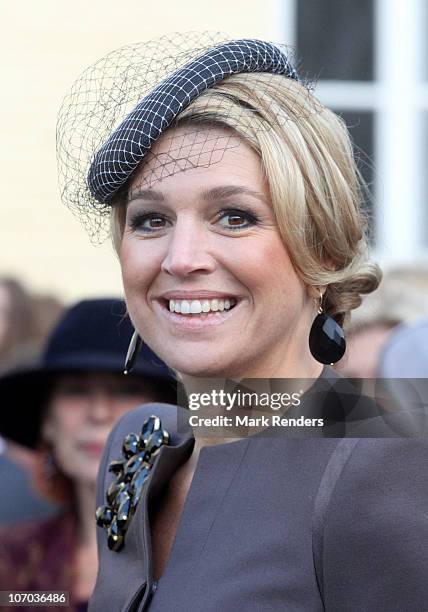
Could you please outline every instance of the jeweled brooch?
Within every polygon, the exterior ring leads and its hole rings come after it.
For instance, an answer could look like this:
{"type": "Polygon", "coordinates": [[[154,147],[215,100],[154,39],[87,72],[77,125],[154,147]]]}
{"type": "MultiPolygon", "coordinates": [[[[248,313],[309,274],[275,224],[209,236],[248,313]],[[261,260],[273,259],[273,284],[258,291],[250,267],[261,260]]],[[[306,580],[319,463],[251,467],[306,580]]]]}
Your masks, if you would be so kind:
{"type": "Polygon", "coordinates": [[[117,552],[121,550],[124,545],[125,535],[134,514],[144,486],[157,455],[161,447],[169,444],[170,438],[169,433],[163,429],[159,418],[153,415],[144,421],[140,435],[133,433],[128,434],[125,438],[122,447],[122,454],[124,458],[112,461],[109,466],[109,472],[116,474],[116,478],[109,487],[106,493],[107,504],[98,507],[96,511],[96,520],[98,525],[106,529],[108,537],[107,542],[109,549],[117,552]]]}

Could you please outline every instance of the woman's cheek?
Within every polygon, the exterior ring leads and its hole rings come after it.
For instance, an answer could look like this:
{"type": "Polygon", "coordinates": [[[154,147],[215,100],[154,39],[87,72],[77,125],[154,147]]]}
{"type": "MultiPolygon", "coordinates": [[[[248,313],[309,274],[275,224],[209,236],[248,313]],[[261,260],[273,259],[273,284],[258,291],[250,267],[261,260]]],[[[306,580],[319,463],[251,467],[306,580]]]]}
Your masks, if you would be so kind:
{"type": "Polygon", "coordinates": [[[120,252],[120,262],[123,280],[124,284],[128,285],[131,279],[135,279],[135,276],[138,272],[138,259],[136,249],[131,248],[129,241],[124,238],[120,252]]]}
{"type": "Polygon", "coordinates": [[[155,279],[160,270],[161,263],[161,259],[152,241],[146,241],[151,243],[146,245],[143,240],[133,240],[124,238],[120,252],[120,262],[124,286],[130,288],[134,285],[142,289],[150,286],[151,282],[155,279]]]}
{"type": "Polygon", "coordinates": [[[134,327],[142,333],[143,329],[143,323],[147,317],[146,298],[148,290],[147,267],[132,257],[123,250],[121,254],[121,259],[122,279],[127,310],[129,316],[134,327]]]}

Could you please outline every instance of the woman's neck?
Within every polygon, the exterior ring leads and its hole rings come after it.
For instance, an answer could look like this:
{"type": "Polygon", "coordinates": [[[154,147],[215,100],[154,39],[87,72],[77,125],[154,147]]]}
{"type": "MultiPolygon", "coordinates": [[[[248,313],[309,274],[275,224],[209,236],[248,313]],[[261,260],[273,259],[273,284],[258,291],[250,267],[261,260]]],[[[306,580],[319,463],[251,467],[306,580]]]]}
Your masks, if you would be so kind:
{"type": "Polygon", "coordinates": [[[84,481],[80,481],[76,484],[75,493],[77,508],[77,529],[76,548],[73,571],[74,578],[73,583],[73,596],[76,602],[87,601],[91,595],[95,584],[98,564],[96,538],[95,515],[95,484],[84,481]]]}
{"type": "MultiPolygon", "coordinates": [[[[268,405],[265,409],[259,407],[267,404],[259,403],[256,408],[240,403],[242,395],[246,393],[261,398],[273,394],[277,397],[279,391],[288,395],[296,393],[300,396],[308,390],[321,375],[323,371],[323,365],[317,362],[311,357],[304,369],[302,366],[285,368],[281,367],[271,370],[271,376],[261,376],[261,369],[253,372],[243,372],[239,375],[225,376],[225,371],[208,377],[181,375],[182,380],[189,400],[189,415],[194,418],[195,423],[189,419],[189,424],[192,428],[196,441],[192,457],[197,457],[202,447],[222,444],[239,440],[249,435],[242,426],[236,426],[235,414],[241,419],[244,414],[253,417],[271,416],[272,412],[268,405]]],[[[251,433],[256,433],[268,426],[267,422],[260,418],[252,428],[251,433]]]]}
{"type": "Polygon", "coordinates": [[[185,387],[197,386],[197,379],[204,378],[231,379],[237,381],[245,379],[272,379],[276,378],[289,379],[317,379],[322,373],[323,365],[314,359],[310,351],[308,339],[310,325],[304,321],[298,323],[296,329],[290,331],[277,343],[267,348],[256,357],[249,352],[248,355],[239,355],[239,358],[231,361],[225,355],[219,363],[212,368],[194,374],[190,372],[182,372],[181,376],[185,387]]]}
{"type": "Polygon", "coordinates": [[[207,374],[201,373],[197,375],[193,375],[186,373],[180,373],[180,378],[187,392],[193,389],[197,389],[204,385],[204,381],[208,381],[212,379],[225,381],[230,380],[238,381],[254,379],[262,380],[267,379],[308,379],[308,388],[313,381],[321,376],[324,366],[311,357],[306,360],[303,366],[301,362],[274,363],[260,366],[249,367],[238,371],[237,370],[228,372],[223,370],[213,371],[207,374]]]}

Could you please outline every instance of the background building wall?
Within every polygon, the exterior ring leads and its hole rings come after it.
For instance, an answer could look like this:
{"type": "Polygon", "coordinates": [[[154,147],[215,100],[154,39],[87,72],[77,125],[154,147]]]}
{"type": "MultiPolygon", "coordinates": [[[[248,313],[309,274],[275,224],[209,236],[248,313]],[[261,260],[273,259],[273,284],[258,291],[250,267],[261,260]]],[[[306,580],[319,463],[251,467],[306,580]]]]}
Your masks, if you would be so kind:
{"type": "Polygon", "coordinates": [[[2,94],[0,98],[0,117],[3,145],[0,150],[0,164],[2,171],[2,221],[0,225],[0,275],[16,276],[32,290],[53,293],[67,301],[89,296],[120,293],[121,285],[119,267],[109,243],[95,248],[76,219],[60,203],[55,160],[55,125],[57,112],[63,98],[74,80],[85,68],[110,51],[128,43],[149,40],[163,34],[178,31],[220,31],[238,37],[244,36],[268,38],[277,37],[276,2],[267,0],[262,3],[245,0],[218,0],[214,2],[157,0],[153,2],[146,0],[72,0],[21,0],[0,0],[1,20],[0,52],[2,69],[2,94]]]}

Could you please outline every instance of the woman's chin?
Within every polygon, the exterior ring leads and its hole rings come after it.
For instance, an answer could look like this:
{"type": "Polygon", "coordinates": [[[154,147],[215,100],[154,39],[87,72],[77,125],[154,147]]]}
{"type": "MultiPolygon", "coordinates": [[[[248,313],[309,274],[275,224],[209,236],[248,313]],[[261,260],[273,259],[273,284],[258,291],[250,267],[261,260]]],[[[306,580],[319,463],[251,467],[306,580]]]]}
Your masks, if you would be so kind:
{"type": "Polygon", "coordinates": [[[69,470],[67,474],[68,477],[75,482],[79,482],[83,485],[88,486],[95,486],[96,482],[99,465],[100,461],[88,460],[84,461],[76,461],[76,465],[75,465],[73,470],[69,470]]]}
{"type": "Polygon", "coordinates": [[[98,470],[94,473],[95,472],[91,469],[90,471],[85,474],[80,474],[80,478],[79,479],[81,482],[83,484],[91,487],[96,485],[97,475],[98,470]]]}
{"type": "Polygon", "coordinates": [[[223,360],[209,359],[206,356],[199,359],[177,359],[173,367],[177,371],[183,376],[203,378],[226,378],[231,376],[232,365],[227,363],[223,360]]]}

